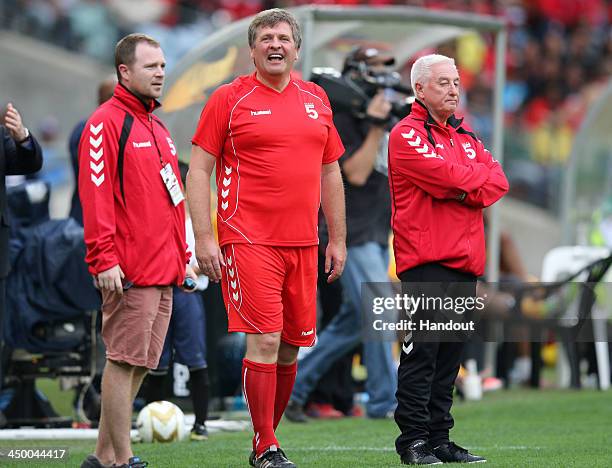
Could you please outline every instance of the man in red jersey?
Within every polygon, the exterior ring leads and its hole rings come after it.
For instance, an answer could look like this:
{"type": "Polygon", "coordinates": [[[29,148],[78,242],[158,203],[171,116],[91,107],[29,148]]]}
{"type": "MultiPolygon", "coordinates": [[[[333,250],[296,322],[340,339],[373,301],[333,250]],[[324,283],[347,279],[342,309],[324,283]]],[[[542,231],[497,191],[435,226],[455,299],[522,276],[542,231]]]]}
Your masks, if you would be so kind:
{"type": "Polygon", "coordinates": [[[458,304],[476,297],[476,277],[484,273],[485,259],[484,229],[482,209],[496,202],[508,191],[508,183],[501,167],[471,130],[455,114],[459,100],[459,76],[453,59],[440,55],[427,55],[416,60],[411,71],[411,83],[416,99],[408,116],[397,124],[391,132],[389,144],[389,178],[392,200],[392,223],[397,272],[405,294],[427,299],[449,298],[456,306],[445,315],[438,310],[428,310],[424,307],[410,311],[415,328],[407,334],[403,344],[398,376],[397,407],[394,417],[402,433],[396,440],[396,449],[404,464],[474,463],[487,461],[482,457],[473,455],[449,440],[449,431],[454,425],[450,412],[453,396],[453,385],[458,372],[464,343],[452,335],[453,341],[425,332],[430,319],[459,319],[468,315],[458,304]]]}
{"type": "Polygon", "coordinates": [[[321,204],[329,227],[329,241],[326,251],[326,271],[330,283],[342,274],[346,255],[344,195],[338,159],[345,151],[334,125],[328,98],[320,86],[290,77],[301,43],[301,33],[295,18],[285,10],[273,9],[259,13],[249,27],[248,40],[256,70],[252,75],[239,77],[230,84],[222,86],[212,94],[203,111],[194,137],[187,187],[196,240],[196,255],[202,271],[213,281],[221,281],[230,332],[247,332],[247,350],[243,365],[243,389],[255,432],[250,464],[259,467],[294,467],[280,448],[274,433],[290,397],[297,369],[296,358],[300,346],[313,346],[316,337],[317,213],[321,204]],[[215,240],[210,219],[209,180],[216,164],[219,246],[215,240]]]}
{"type": "Polygon", "coordinates": [[[106,361],[102,381],[102,411],[95,454],[88,456],[81,466],[85,468],[112,466],[141,468],[148,464],[132,454],[130,442],[132,405],[147,370],[157,368],[168,326],[172,305],[172,284],[182,285],[186,275],[197,278],[187,263],[189,259],[185,235],[185,211],[175,146],[166,128],[152,112],[160,105],[157,99],[161,94],[164,80],[165,58],[158,42],[144,34],[130,34],[118,42],[115,51],[115,65],[119,83],[115,88],[113,97],[100,106],[87,121],[79,145],[79,192],[83,210],[84,233],[87,249],[86,260],[102,294],[102,335],[106,348],[106,361]]]}

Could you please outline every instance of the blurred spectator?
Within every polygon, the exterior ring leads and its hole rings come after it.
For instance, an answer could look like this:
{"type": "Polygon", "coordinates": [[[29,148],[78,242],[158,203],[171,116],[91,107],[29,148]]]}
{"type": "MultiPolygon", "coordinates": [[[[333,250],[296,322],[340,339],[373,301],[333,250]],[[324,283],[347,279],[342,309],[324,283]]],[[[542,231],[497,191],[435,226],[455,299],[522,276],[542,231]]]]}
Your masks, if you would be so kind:
{"type": "MultiPolygon", "coordinates": [[[[505,130],[508,136],[505,141],[508,165],[515,160],[518,166],[530,161],[543,176],[534,178],[535,186],[525,186],[525,176],[516,181],[509,172],[513,195],[554,211],[558,187],[554,186],[559,166],[566,156],[564,148],[571,147],[573,138],[593,98],[601,89],[600,83],[612,76],[612,36],[610,32],[611,4],[603,0],[421,0],[164,0],[4,0],[0,5],[0,25],[105,61],[112,55],[109,50],[125,29],[143,30],[160,38],[166,52],[169,68],[195,44],[212,30],[267,8],[333,4],[348,6],[410,5],[445,11],[464,11],[501,16],[508,26],[507,82],[504,92],[505,130]],[[560,131],[563,141],[559,146],[544,143],[560,131]],[[543,190],[548,196],[536,195],[543,190]]],[[[457,58],[464,88],[470,100],[473,122],[484,139],[490,138],[490,112],[494,65],[494,48],[491,36],[467,34],[450,46],[440,47],[437,52],[457,58]]]]}
{"type": "Polygon", "coordinates": [[[89,55],[99,60],[108,60],[112,55],[119,31],[113,23],[109,14],[108,8],[104,3],[97,0],[82,0],[77,2],[70,10],[70,21],[73,32],[79,42],[79,49],[89,55]]]}
{"type": "MultiPolygon", "coordinates": [[[[71,207],[69,216],[76,220],[80,225],[83,225],[82,209],[78,192],[78,148],[81,135],[84,129],[87,118],[80,121],[73,129],[69,138],[69,149],[75,184],[71,201],[71,207]]],[[[98,105],[100,105],[112,97],[115,87],[117,83],[117,79],[115,75],[111,75],[100,83],[98,89],[98,105]]]]}
{"type": "Polygon", "coordinates": [[[481,138],[487,147],[492,147],[492,135],[493,131],[492,110],[492,93],[490,88],[480,79],[476,79],[476,83],[467,94],[467,100],[469,104],[469,121],[477,135],[481,138]]]}
{"type": "Polygon", "coordinates": [[[57,187],[65,183],[68,177],[68,171],[64,159],[65,153],[59,149],[60,123],[55,115],[50,114],[41,118],[37,126],[37,133],[39,136],[39,142],[45,156],[45,165],[38,174],[38,178],[50,184],[52,188],[57,187]]]}

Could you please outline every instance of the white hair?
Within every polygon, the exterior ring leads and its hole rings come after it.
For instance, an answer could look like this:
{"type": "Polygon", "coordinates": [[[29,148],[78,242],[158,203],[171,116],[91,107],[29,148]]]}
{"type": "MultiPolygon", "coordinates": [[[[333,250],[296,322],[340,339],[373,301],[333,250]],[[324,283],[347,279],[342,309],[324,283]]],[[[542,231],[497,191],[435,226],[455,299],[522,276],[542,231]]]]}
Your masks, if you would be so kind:
{"type": "Polygon", "coordinates": [[[425,84],[431,75],[431,67],[436,64],[446,62],[450,63],[456,67],[454,59],[440,54],[430,54],[418,58],[414,63],[411,69],[411,86],[414,94],[416,95],[416,83],[425,84]]]}

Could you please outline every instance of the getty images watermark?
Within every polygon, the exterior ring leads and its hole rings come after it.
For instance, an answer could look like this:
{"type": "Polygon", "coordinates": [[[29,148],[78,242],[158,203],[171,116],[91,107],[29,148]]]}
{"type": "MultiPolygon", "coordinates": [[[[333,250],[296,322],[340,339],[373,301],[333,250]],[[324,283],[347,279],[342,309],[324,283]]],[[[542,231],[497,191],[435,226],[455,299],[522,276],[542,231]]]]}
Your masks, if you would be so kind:
{"type": "Polygon", "coordinates": [[[411,319],[402,319],[392,322],[388,322],[382,318],[374,318],[372,322],[372,328],[377,331],[475,331],[474,320],[453,320],[451,314],[455,314],[462,318],[466,312],[483,311],[485,307],[485,297],[436,297],[428,296],[423,293],[417,296],[406,293],[398,293],[391,297],[372,297],[372,313],[376,316],[382,316],[387,312],[403,311],[405,315],[410,315],[411,319]],[[445,320],[439,321],[428,319],[424,317],[420,320],[412,320],[417,311],[425,313],[430,312],[439,319],[441,313],[446,315],[445,320]]]}
{"type": "Polygon", "coordinates": [[[411,339],[419,341],[463,341],[471,339],[494,342],[521,342],[527,339],[531,341],[545,341],[555,334],[576,342],[607,342],[612,335],[608,329],[608,322],[612,317],[612,288],[610,282],[566,282],[527,284],[514,281],[491,284],[479,283],[476,287],[471,283],[362,283],[361,299],[362,335],[365,340],[376,341],[398,341],[411,334],[411,339]]]}
{"type": "Polygon", "coordinates": [[[439,283],[421,283],[416,287],[409,287],[388,283],[363,283],[362,290],[363,331],[367,340],[397,340],[409,333],[428,341],[466,340],[468,334],[475,332],[477,320],[486,306],[486,297],[477,296],[474,284],[460,283],[445,284],[439,283]]]}

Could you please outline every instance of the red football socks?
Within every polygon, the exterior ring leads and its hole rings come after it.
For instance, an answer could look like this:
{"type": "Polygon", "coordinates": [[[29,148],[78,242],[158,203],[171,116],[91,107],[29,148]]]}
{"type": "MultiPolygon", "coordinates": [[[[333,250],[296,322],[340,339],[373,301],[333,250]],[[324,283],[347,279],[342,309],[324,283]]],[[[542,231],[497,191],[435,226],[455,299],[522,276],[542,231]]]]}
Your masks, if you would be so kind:
{"type": "Polygon", "coordinates": [[[277,382],[277,365],[254,362],[243,358],[242,377],[242,386],[245,399],[251,418],[255,435],[253,439],[253,448],[258,456],[272,445],[280,446],[279,445],[274,433],[273,425],[275,406],[275,398],[277,382]]]}
{"type": "Polygon", "coordinates": [[[292,364],[286,365],[277,364],[276,373],[277,377],[276,388],[276,392],[274,404],[274,420],[273,425],[274,431],[277,428],[287,405],[290,399],[296,376],[297,370],[297,361],[292,364]]]}

